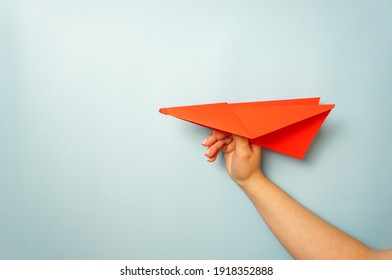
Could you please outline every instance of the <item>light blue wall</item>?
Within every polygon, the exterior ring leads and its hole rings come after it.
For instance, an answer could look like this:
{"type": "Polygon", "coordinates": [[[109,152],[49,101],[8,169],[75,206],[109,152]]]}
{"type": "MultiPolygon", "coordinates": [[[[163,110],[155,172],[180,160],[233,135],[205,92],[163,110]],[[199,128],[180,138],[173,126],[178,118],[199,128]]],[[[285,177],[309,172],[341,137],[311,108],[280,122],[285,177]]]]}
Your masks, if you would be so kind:
{"type": "Polygon", "coordinates": [[[217,1],[209,0],[187,1],[88,1],[0,0],[0,259],[286,259],[290,257],[271,233],[241,190],[228,179],[221,160],[213,164],[206,163],[200,143],[209,131],[158,113],[160,107],[223,101],[233,102],[300,97],[321,96],[323,103],[336,103],[336,107],[326,121],[303,162],[265,150],[262,164],[267,175],[300,202],[324,218],[371,246],[378,248],[392,247],[391,127],[392,85],[392,1],[217,1]]]}

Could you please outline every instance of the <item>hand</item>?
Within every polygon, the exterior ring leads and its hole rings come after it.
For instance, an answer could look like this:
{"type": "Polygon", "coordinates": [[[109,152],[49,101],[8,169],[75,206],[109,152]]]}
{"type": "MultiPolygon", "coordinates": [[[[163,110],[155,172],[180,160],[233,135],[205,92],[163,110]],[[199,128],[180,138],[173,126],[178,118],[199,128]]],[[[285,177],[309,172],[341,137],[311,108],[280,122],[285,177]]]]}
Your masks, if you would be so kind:
{"type": "Polygon", "coordinates": [[[208,148],[205,154],[208,158],[208,162],[214,162],[221,151],[222,153],[223,151],[226,168],[229,175],[239,186],[243,188],[250,184],[253,180],[257,180],[264,177],[260,167],[261,147],[250,143],[248,139],[240,136],[234,135],[230,137],[220,132],[215,131],[203,141],[202,145],[208,148]]]}

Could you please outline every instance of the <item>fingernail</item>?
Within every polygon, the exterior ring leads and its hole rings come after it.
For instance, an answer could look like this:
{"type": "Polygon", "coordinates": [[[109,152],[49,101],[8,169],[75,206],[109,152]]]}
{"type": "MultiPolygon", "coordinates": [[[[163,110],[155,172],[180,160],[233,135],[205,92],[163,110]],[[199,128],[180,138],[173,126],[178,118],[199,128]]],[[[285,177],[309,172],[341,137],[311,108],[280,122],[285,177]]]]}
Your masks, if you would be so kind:
{"type": "Polygon", "coordinates": [[[207,149],[205,153],[205,155],[209,155],[210,151],[210,149],[207,149]]]}
{"type": "Polygon", "coordinates": [[[202,145],[205,145],[207,142],[207,138],[206,138],[202,141],[202,145]]]}

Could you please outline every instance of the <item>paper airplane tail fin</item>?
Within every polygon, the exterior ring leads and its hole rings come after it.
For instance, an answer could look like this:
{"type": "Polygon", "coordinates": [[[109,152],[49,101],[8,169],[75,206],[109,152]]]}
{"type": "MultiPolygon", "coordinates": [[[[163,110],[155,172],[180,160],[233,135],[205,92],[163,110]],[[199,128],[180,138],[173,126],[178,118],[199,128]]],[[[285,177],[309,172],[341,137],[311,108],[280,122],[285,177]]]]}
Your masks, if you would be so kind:
{"type": "Polygon", "coordinates": [[[256,144],[268,149],[272,150],[294,157],[298,159],[303,159],[307,151],[313,140],[320,128],[322,124],[327,117],[330,111],[328,111],[310,118],[306,119],[291,126],[251,140],[252,143],[256,144]]]}

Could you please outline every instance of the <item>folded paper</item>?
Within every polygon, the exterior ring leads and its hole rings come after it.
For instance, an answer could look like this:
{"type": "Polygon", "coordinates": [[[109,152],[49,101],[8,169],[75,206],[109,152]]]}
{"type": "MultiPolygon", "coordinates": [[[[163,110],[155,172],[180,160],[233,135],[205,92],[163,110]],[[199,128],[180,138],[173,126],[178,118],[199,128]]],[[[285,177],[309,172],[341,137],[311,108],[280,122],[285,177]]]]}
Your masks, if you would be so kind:
{"type": "Polygon", "coordinates": [[[320,98],[317,97],[313,98],[308,98],[252,102],[234,103],[218,103],[165,108],[161,108],[159,112],[214,130],[216,130],[228,135],[236,134],[250,139],[251,144],[252,143],[302,160],[312,141],[326,118],[335,105],[333,104],[319,104],[320,98]]]}

